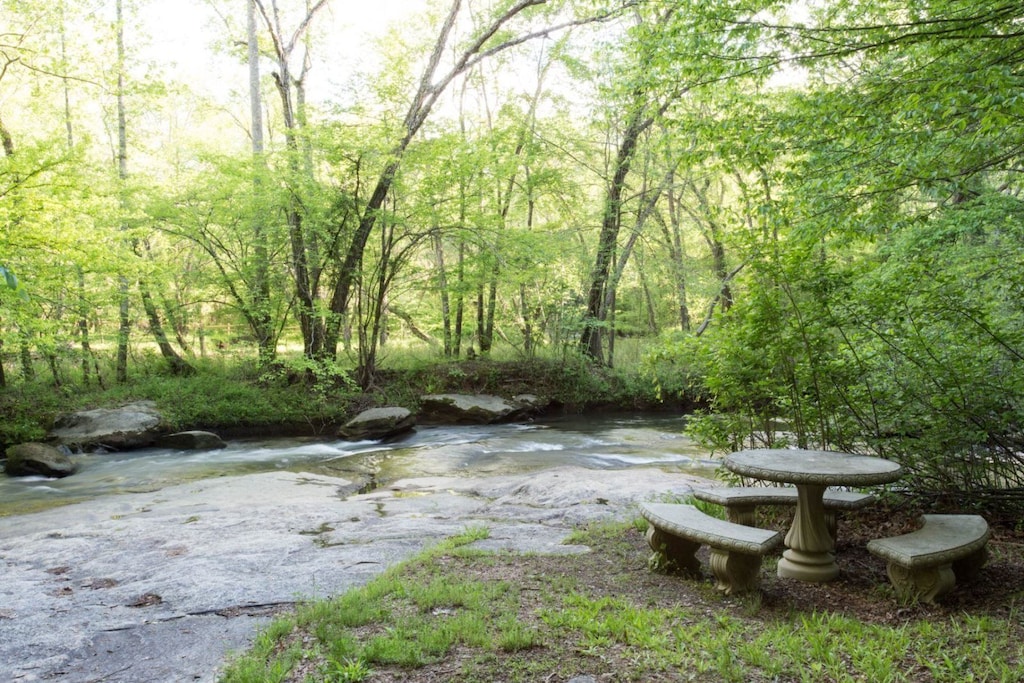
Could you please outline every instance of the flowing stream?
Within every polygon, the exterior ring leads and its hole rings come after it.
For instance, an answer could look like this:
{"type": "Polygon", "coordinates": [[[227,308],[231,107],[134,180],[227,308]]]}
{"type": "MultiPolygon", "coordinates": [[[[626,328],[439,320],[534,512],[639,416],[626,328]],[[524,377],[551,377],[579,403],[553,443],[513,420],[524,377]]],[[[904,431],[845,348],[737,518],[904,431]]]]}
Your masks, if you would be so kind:
{"type": "Polygon", "coordinates": [[[13,514],[115,493],[154,490],[184,481],[281,469],[325,474],[363,481],[368,489],[405,477],[516,474],[565,464],[601,470],[656,466],[712,477],[719,462],[683,433],[685,418],[658,416],[581,416],[521,424],[474,426],[422,426],[405,438],[390,443],[291,438],[231,441],[227,448],[209,451],[185,451],[153,448],[107,454],[78,456],[80,471],[64,479],[0,476],[0,515],[13,514]]]}

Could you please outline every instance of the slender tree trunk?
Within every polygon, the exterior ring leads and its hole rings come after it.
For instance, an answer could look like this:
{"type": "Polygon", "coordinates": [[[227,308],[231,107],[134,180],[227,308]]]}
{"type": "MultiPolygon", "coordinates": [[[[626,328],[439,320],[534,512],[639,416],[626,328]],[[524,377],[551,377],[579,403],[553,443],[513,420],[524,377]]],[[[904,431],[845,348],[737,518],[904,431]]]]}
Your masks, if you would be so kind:
{"type": "MultiPolygon", "coordinates": [[[[98,362],[91,348],[89,332],[89,323],[88,318],[89,308],[85,292],[86,283],[84,270],[80,265],[76,265],[78,292],[78,319],[77,323],[81,352],[81,369],[83,385],[89,386],[91,370],[94,367],[98,385],[103,388],[103,379],[101,375],[98,362]]],[[[62,79],[62,85],[64,100],[64,114],[67,148],[70,153],[74,146],[74,134],[70,101],[70,84],[66,75],[62,79]]],[[[67,65],[68,60],[66,48],[67,34],[64,11],[66,4],[61,0],[60,7],[60,47],[62,64],[67,65]]]]}
{"type": "MultiPolygon", "coordinates": [[[[453,0],[449,11],[445,18],[403,122],[401,137],[393,148],[367,204],[343,260],[331,300],[330,309],[334,317],[327,342],[329,353],[334,351],[337,341],[337,322],[347,309],[351,290],[370,234],[376,223],[377,217],[395,179],[408,146],[429,116],[435,104],[455,78],[465,73],[482,60],[509,48],[522,44],[528,38],[516,36],[494,46],[494,39],[510,20],[536,6],[543,5],[546,0],[518,0],[496,17],[470,40],[467,47],[453,55],[449,53],[449,44],[461,7],[461,0],[453,0]],[[441,63],[451,63],[447,72],[440,72],[441,63]]],[[[611,13],[567,22],[562,28],[601,20],[609,17],[611,13]]],[[[532,33],[530,37],[547,36],[551,29],[532,33]]]]}
{"type": "MultiPolygon", "coordinates": [[[[476,320],[476,334],[477,348],[481,347],[486,343],[489,345],[489,341],[485,342],[484,337],[486,333],[485,328],[485,293],[484,284],[480,283],[477,288],[475,312],[476,320]]],[[[470,352],[475,354],[471,347],[470,352]]]]}
{"type": "Polygon", "coordinates": [[[461,354],[461,344],[463,336],[463,330],[465,310],[465,298],[463,293],[465,290],[465,241],[460,239],[458,251],[457,272],[457,280],[458,286],[457,291],[455,321],[453,347],[453,357],[459,358],[461,354]]]}
{"type": "MultiPolygon", "coordinates": [[[[144,280],[139,280],[138,285],[145,313],[150,327],[150,331],[171,371],[174,375],[190,375],[195,372],[194,368],[178,354],[170,343],[161,320],[148,283],[144,280]]],[[[133,243],[133,248],[138,256],[149,261],[153,260],[148,241],[142,240],[133,243]]]]}
{"type": "Polygon", "coordinates": [[[445,265],[444,250],[439,228],[435,227],[432,237],[437,268],[438,286],[440,297],[443,331],[443,350],[445,358],[452,357],[452,328],[450,296],[445,265]]]}
{"type": "MultiPolygon", "coordinates": [[[[289,193],[286,215],[291,247],[293,275],[295,279],[298,315],[304,344],[304,352],[307,358],[320,358],[324,353],[324,329],[322,320],[317,312],[319,298],[312,274],[314,265],[310,263],[313,250],[306,238],[303,220],[295,189],[289,193]]],[[[298,155],[299,148],[291,90],[292,86],[286,59],[279,61],[279,72],[275,76],[282,104],[289,172],[294,183],[302,172],[298,155]]]]}
{"type": "MultiPolygon", "coordinates": [[[[90,382],[90,362],[95,362],[91,349],[88,319],[89,308],[85,293],[85,275],[82,267],[77,267],[78,281],[78,320],[77,324],[79,333],[81,352],[81,369],[84,385],[88,386],[90,382]]],[[[99,375],[97,367],[97,380],[102,387],[102,379],[99,375]]]]}
{"type": "Polygon", "coordinates": [[[647,324],[648,332],[652,334],[657,334],[659,329],[657,318],[657,311],[648,280],[645,274],[645,267],[641,264],[637,270],[639,277],[644,298],[644,302],[647,313],[647,324]]]}
{"type": "MultiPolygon", "coordinates": [[[[124,37],[123,4],[122,0],[117,0],[116,5],[117,81],[117,130],[118,134],[117,163],[118,177],[122,184],[121,197],[122,214],[126,213],[126,202],[124,186],[127,176],[127,143],[124,87],[125,57],[124,37]]],[[[119,277],[119,327],[117,339],[116,366],[116,379],[118,383],[126,383],[128,378],[127,368],[129,339],[131,331],[129,292],[129,280],[122,273],[119,277]]],[[[122,216],[121,231],[126,232],[128,227],[122,216]]]]}
{"type": "Polygon", "coordinates": [[[151,333],[156,341],[163,357],[167,362],[173,374],[178,375],[188,375],[194,373],[194,369],[180,357],[171,345],[166,334],[159,315],[158,310],[154,302],[147,283],[140,280],[139,286],[143,307],[147,317],[151,333]]]}
{"type": "Polygon", "coordinates": [[[691,318],[688,306],[686,276],[686,270],[682,237],[682,224],[678,197],[674,188],[675,183],[673,172],[667,200],[668,208],[668,223],[662,223],[662,227],[668,249],[676,294],[680,328],[683,333],[691,330],[691,318]]]}
{"type": "Polygon", "coordinates": [[[19,354],[22,370],[22,377],[27,383],[35,380],[36,374],[32,359],[31,348],[29,341],[28,334],[23,330],[19,330],[19,354]]]}
{"type": "Polygon", "coordinates": [[[613,173],[606,189],[601,231],[599,237],[594,266],[591,272],[586,314],[580,341],[580,350],[598,362],[604,363],[602,340],[603,317],[602,309],[611,266],[614,260],[621,221],[621,206],[627,178],[640,136],[653,122],[653,118],[646,116],[646,106],[640,103],[641,96],[638,92],[635,99],[636,103],[620,142],[613,168],[613,173]]]}
{"type": "Polygon", "coordinates": [[[261,91],[255,0],[245,0],[247,11],[247,42],[248,56],[251,138],[254,165],[253,186],[255,207],[252,212],[253,252],[253,281],[250,298],[252,328],[257,341],[260,365],[268,365],[276,356],[276,342],[270,310],[269,258],[268,254],[266,216],[257,206],[264,192],[263,175],[265,168],[262,108],[263,103],[261,91]]]}
{"type": "MultiPolygon", "coordinates": [[[[285,212],[291,250],[291,258],[296,297],[296,305],[306,358],[321,359],[325,354],[325,329],[323,319],[318,312],[320,300],[317,280],[319,267],[315,236],[307,236],[298,193],[303,167],[300,154],[299,129],[301,116],[293,98],[293,90],[305,75],[306,63],[297,80],[292,77],[290,62],[297,40],[306,34],[310,24],[318,11],[326,6],[326,0],[319,0],[307,8],[304,18],[288,42],[282,29],[276,0],[271,0],[269,12],[264,0],[251,0],[262,16],[273,44],[278,70],[274,75],[281,102],[291,188],[285,212]]],[[[252,92],[254,71],[250,62],[250,89],[252,92]]],[[[251,41],[249,57],[252,61],[255,42],[251,41]]],[[[255,16],[251,30],[255,34],[255,16]]],[[[251,91],[251,100],[255,100],[251,91]]]]}

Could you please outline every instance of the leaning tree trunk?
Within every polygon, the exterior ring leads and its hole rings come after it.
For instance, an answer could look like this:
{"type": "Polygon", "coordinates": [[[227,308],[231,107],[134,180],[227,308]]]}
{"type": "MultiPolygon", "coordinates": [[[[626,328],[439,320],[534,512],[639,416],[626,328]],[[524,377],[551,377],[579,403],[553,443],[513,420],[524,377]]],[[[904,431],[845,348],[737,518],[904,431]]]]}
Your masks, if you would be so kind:
{"type": "Polygon", "coordinates": [[[363,209],[362,217],[343,258],[331,300],[332,321],[328,329],[327,350],[329,355],[336,350],[340,321],[347,311],[352,290],[370,234],[375,226],[378,214],[397,176],[405,151],[429,116],[435,104],[453,81],[486,59],[535,38],[547,37],[551,32],[607,19],[616,14],[615,10],[577,19],[571,19],[557,26],[534,31],[524,36],[513,36],[502,41],[500,37],[513,19],[535,7],[545,4],[546,0],[517,0],[476,33],[465,48],[452,54],[449,43],[455,29],[461,6],[461,0],[452,0],[451,8],[445,18],[403,122],[401,137],[391,151],[389,161],[385,164],[367,204],[363,209]],[[447,71],[441,72],[441,64],[451,64],[447,71]]]}
{"type": "Polygon", "coordinates": [[[607,186],[602,221],[594,267],[591,272],[586,314],[583,330],[580,339],[580,350],[598,362],[604,363],[602,329],[604,322],[602,311],[612,263],[614,258],[621,221],[622,198],[631,164],[635,154],[640,136],[653,122],[653,118],[645,116],[646,107],[638,104],[634,109],[624,133],[617,152],[612,178],[607,186]]]}
{"type": "Polygon", "coordinates": [[[163,357],[167,363],[172,373],[176,375],[194,375],[195,369],[179,355],[170,344],[148,286],[147,282],[141,281],[138,284],[144,309],[146,314],[150,329],[163,357]]]}

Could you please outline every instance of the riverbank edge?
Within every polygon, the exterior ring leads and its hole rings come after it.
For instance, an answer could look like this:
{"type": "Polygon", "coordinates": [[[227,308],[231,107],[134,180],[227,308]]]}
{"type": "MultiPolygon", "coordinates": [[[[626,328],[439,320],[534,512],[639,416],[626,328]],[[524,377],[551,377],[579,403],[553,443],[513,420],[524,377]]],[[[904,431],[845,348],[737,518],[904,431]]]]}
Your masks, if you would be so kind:
{"type": "Polygon", "coordinates": [[[538,396],[542,406],[534,416],[539,419],[585,414],[641,413],[688,414],[707,406],[705,400],[696,396],[661,393],[655,379],[578,361],[539,359],[507,361],[477,360],[426,364],[409,369],[380,371],[372,388],[360,391],[344,375],[316,377],[282,368],[258,372],[243,365],[202,368],[194,376],[147,375],[113,387],[55,387],[41,382],[7,387],[0,394],[0,447],[0,460],[7,446],[32,441],[44,441],[57,415],[78,410],[113,407],[140,400],[153,401],[166,423],[166,431],[207,430],[227,439],[272,437],[320,437],[333,435],[341,425],[365,409],[397,405],[417,414],[423,395],[440,393],[483,394],[508,398],[523,394],[538,396]]]}

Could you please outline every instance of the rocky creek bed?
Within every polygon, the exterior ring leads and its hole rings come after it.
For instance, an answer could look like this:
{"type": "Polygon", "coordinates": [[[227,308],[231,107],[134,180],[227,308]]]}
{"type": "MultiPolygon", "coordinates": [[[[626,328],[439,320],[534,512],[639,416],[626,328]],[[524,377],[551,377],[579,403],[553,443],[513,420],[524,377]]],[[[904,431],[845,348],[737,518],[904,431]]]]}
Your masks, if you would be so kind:
{"type": "Polygon", "coordinates": [[[334,595],[361,584],[432,543],[474,526],[487,526],[491,535],[480,547],[542,553],[587,552],[586,548],[563,545],[573,528],[584,523],[632,516],[636,502],[666,495],[683,496],[703,479],[690,473],[650,468],[601,470],[565,466],[531,472],[490,476],[412,477],[360,494],[360,482],[317,474],[281,471],[203,480],[150,492],[110,496],[29,515],[0,518],[0,556],[4,579],[0,586],[0,668],[14,681],[117,682],[214,681],[227,656],[248,646],[261,624],[299,600],[334,595]]]}

